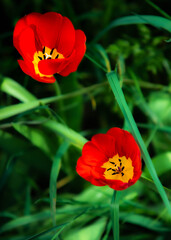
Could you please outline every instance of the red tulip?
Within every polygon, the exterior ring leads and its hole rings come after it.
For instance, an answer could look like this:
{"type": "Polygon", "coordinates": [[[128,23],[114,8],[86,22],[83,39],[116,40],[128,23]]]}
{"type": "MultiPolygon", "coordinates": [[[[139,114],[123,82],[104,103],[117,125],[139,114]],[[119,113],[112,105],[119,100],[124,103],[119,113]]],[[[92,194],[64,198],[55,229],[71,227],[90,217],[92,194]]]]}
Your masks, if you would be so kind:
{"type": "Polygon", "coordinates": [[[14,30],[13,39],[13,43],[15,47],[23,58],[23,60],[17,60],[23,72],[27,74],[36,80],[43,82],[52,83],[56,81],[53,74],[57,73],[63,76],[67,76],[72,72],[76,71],[85,53],[86,49],[86,44],[85,46],[86,38],[84,32],[80,30],[75,30],[71,21],[66,17],[54,12],[49,12],[44,14],[36,13],[32,13],[20,19],[17,23],[14,30]]]}
{"type": "Polygon", "coordinates": [[[140,150],[132,135],[127,131],[117,128],[112,128],[105,134],[100,134],[94,135],[90,141],[85,144],[82,151],[82,156],[78,160],[76,168],[77,173],[83,178],[88,181],[97,186],[102,186],[107,185],[113,189],[118,190],[123,190],[134,184],[141,176],[141,159],[140,150]]]}

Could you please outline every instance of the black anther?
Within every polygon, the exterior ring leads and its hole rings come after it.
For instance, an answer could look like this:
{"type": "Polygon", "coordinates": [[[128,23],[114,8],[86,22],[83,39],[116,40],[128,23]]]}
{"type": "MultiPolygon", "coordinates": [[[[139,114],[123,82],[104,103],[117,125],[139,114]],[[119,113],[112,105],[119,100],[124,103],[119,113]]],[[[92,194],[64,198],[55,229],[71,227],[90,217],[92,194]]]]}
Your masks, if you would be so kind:
{"type": "Polygon", "coordinates": [[[50,53],[51,56],[52,54],[54,50],[54,49],[53,47],[50,53]]]}
{"type": "Polygon", "coordinates": [[[108,169],[106,170],[108,171],[112,169],[110,168],[108,169]]]}
{"type": "Polygon", "coordinates": [[[117,165],[113,162],[109,162],[115,165],[115,166],[117,165]]]}
{"type": "Polygon", "coordinates": [[[45,51],[45,45],[42,52],[43,52],[44,55],[45,51]]]}
{"type": "Polygon", "coordinates": [[[46,58],[46,57],[47,56],[43,55],[45,61],[46,58]]]}
{"type": "Polygon", "coordinates": [[[39,56],[37,57],[41,60],[43,59],[39,56]]]}
{"type": "Polygon", "coordinates": [[[122,170],[123,171],[125,167],[123,165],[122,170]]]}
{"type": "Polygon", "coordinates": [[[59,55],[58,53],[57,56],[56,55],[55,59],[58,59],[59,55]]]}
{"type": "Polygon", "coordinates": [[[124,173],[120,173],[122,174],[123,177],[124,175],[124,173]]]}
{"type": "Polygon", "coordinates": [[[117,171],[116,173],[112,173],[112,175],[119,174],[117,171]]]}

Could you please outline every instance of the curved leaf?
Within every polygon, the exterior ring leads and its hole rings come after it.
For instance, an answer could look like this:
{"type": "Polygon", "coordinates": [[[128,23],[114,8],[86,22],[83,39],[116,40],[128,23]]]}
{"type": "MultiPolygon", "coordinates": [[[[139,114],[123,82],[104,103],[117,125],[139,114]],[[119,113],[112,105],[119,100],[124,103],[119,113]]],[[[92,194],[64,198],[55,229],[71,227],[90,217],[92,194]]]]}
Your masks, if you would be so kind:
{"type": "Polygon", "coordinates": [[[136,15],[134,16],[128,16],[116,19],[117,20],[112,21],[110,25],[109,25],[99,33],[93,41],[93,42],[97,42],[104,34],[113,28],[124,25],[137,24],[149,24],[157,28],[163,29],[169,32],[170,34],[171,30],[171,22],[170,20],[159,16],[147,15],[136,15]]]}

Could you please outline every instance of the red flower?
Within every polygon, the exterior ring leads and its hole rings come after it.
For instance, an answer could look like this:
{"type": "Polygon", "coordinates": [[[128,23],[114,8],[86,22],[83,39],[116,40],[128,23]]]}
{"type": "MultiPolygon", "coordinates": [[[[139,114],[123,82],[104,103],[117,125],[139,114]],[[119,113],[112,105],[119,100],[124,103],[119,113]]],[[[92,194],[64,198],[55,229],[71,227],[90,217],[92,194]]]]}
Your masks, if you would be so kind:
{"type": "Polygon", "coordinates": [[[76,168],[77,173],[86,180],[97,186],[101,186],[108,185],[112,188],[116,190],[123,190],[134,184],[141,176],[141,159],[140,150],[132,135],[127,131],[117,128],[112,128],[105,134],[98,134],[93,136],[91,140],[84,145],[82,152],[82,156],[78,160],[76,168]]]}
{"type": "Polygon", "coordinates": [[[55,77],[54,79],[53,74],[58,73],[63,76],[67,76],[72,72],[76,71],[78,66],[82,59],[85,53],[86,49],[85,43],[86,39],[84,32],[80,30],[75,30],[70,20],[66,17],[64,17],[57,13],[53,12],[49,12],[44,14],[36,13],[32,13],[20,19],[17,23],[14,30],[13,38],[13,42],[15,47],[24,59],[22,60],[17,60],[23,72],[29,75],[36,80],[43,82],[51,83],[55,82],[55,77]]]}

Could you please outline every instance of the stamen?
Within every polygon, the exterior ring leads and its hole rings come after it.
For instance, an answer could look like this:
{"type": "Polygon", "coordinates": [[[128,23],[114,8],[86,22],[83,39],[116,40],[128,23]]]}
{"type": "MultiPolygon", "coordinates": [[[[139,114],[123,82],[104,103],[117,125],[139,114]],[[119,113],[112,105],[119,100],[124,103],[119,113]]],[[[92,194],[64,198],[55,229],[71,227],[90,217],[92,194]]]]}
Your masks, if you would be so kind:
{"type": "Polygon", "coordinates": [[[120,166],[121,168],[122,164],[120,161],[120,166]]]}
{"type": "Polygon", "coordinates": [[[125,167],[123,165],[122,170],[123,171],[125,167]]]}
{"type": "Polygon", "coordinates": [[[50,57],[48,57],[47,60],[52,58],[50,57]]]}
{"type": "Polygon", "coordinates": [[[110,168],[108,169],[106,170],[108,171],[112,169],[110,168]]]}
{"type": "Polygon", "coordinates": [[[39,56],[37,57],[41,60],[43,59],[39,56]]]}
{"type": "Polygon", "coordinates": [[[115,166],[117,165],[113,162],[109,162],[115,165],[115,166]]]}
{"type": "Polygon", "coordinates": [[[52,55],[54,50],[54,49],[53,47],[50,53],[50,55],[52,55]]]}
{"type": "Polygon", "coordinates": [[[44,55],[45,51],[45,45],[42,52],[44,55]]]}
{"type": "Polygon", "coordinates": [[[46,58],[46,57],[47,56],[43,55],[45,61],[46,58]]]}
{"type": "Polygon", "coordinates": [[[123,177],[124,175],[123,171],[122,173],[121,173],[123,177]]]}
{"type": "Polygon", "coordinates": [[[119,160],[120,163],[121,161],[121,159],[117,159],[119,160]]]}
{"type": "Polygon", "coordinates": [[[59,55],[58,53],[57,56],[56,55],[55,59],[58,59],[59,55]]]}
{"type": "Polygon", "coordinates": [[[117,171],[114,169],[112,169],[112,171],[117,171]]]}
{"type": "Polygon", "coordinates": [[[117,173],[112,173],[112,175],[119,174],[119,172],[115,172],[117,173]]]}

